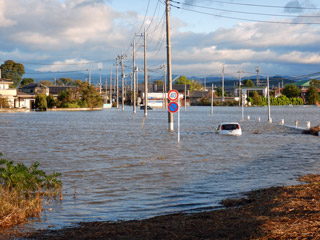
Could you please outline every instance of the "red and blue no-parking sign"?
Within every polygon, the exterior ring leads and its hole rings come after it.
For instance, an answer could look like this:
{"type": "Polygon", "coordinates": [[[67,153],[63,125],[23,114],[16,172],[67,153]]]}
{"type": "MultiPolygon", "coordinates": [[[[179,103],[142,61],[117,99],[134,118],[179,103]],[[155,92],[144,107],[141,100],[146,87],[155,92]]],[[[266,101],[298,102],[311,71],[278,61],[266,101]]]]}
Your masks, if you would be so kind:
{"type": "Polygon", "coordinates": [[[174,102],[170,102],[168,106],[168,110],[172,113],[173,113],[177,112],[179,108],[178,103],[174,102]]]}

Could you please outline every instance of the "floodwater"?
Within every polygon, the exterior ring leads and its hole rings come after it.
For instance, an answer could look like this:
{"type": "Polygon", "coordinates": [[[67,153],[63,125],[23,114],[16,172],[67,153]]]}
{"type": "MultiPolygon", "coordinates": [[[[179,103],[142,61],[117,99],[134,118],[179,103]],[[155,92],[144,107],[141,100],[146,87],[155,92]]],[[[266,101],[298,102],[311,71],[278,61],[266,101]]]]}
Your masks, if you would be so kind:
{"type": "Polygon", "coordinates": [[[175,132],[168,132],[168,115],[166,110],[148,111],[148,116],[144,119],[143,111],[139,110],[134,115],[131,107],[126,107],[124,111],[115,109],[90,112],[52,112],[0,113],[0,151],[5,159],[23,162],[28,165],[36,161],[40,161],[40,168],[49,173],[56,171],[62,173],[64,201],[53,201],[47,205],[40,221],[36,220],[26,226],[34,228],[58,228],[82,221],[105,220],[111,221],[146,218],[170,213],[199,211],[218,208],[222,199],[238,196],[246,191],[266,187],[293,184],[297,184],[297,177],[307,173],[320,173],[320,137],[302,134],[277,124],[281,119],[285,119],[285,124],[293,126],[298,119],[300,127],[305,127],[309,120],[312,126],[320,124],[320,108],[311,106],[305,107],[271,107],[272,124],[267,123],[267,107],[245,108],[245,120],[241,121],[241,107],[214,107],[214,116],[210,115],[210,107],[189,107],[186,112],[181,108],[181,142],[177,143],[177,113],[174,114],[175,132]],[[239,121],[244,134],[240,137],[221,136],[215,133],[215,128],[223,121],[239,121]]]}

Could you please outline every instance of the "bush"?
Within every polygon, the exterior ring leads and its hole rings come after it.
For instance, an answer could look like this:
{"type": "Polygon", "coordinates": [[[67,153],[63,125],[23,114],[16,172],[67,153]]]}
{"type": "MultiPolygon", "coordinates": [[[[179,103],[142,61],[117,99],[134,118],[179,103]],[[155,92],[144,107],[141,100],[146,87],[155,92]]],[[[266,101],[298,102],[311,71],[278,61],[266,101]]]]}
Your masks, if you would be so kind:
{"type": "MultiPolygon", "coordinates": [[[[0,161],[0,228],[8,227],[25,222],[30,217],[35,217],[39,216],[42,209],[42,201],[44,196],[49,197],[55,197],[60,191],[60,199],[62,199],[61,188],[63,183],[57,178],[62,174],[58,173],[53,173],[48,175],[43,171],[37,168],[41,165],[37,162],[33,163],[29,168],[22,163],[13,164],[15,163],[1,158],[0,161]]],[[[2,156],[1,152],[0,156],[2,156]]]]}

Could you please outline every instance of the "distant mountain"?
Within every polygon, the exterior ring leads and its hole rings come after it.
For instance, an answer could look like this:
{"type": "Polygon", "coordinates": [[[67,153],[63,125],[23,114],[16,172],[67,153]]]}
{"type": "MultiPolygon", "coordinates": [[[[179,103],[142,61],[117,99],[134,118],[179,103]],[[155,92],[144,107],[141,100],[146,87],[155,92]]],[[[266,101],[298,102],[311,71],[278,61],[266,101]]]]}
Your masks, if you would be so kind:
{"type": "MultiPolygon", "coordinates": [[[[26,69],[26,73],[22,78],[33,78],[37,82],[44,80],[54,81],[54,78],[58,79],[61,78],[70,78],[74,80],[78,79],[84,81],[88,80],[89,76],[89,73],[84,71],[74,72],[41,72],[30,69],[26,69]]],[[[284,85],[296,82],[302,80],[312,80],[306,77],[298,79],[294,77],[286,75],[282,76],[277,75],[275,76],[270,76],[270,86],[276,86],[280,83],[282,87],[282,80],[284,85]]],[[[210,76],[206,78],[206,86],[209,87],[213,84],[216,86],[221,86],[221,76],[210,76]]],[[[231,86],[238,83],[239,79],[235,77],[226,77],[224,80],[226,87],[231,86]]],[[[91,80],[92,84],[97,85],[100,80],[100,75],[99,71],[92,71],[91,76],[91,80]]],[[[186,76],[187,78],[192,80],[199,81],[204,85],[204,77],[190,76],[186,76]]],[[[102,83],[104,83],[107,78],[109,82],[110,75],[103,72],[101,72],[102,83]]],[[[154,76],[150,75],[149,78],[149,82],[152,82],[156,80],[163,79],[163,76],[154,76]]],[[[242,80],[249,79],[256,82],[257,75],[251,76],[243,77],[242,80]]],[[[266,78],[261,75],[260,80],[261,84],[266,85],[266,78]]],[[[143,73],[140,73],[138,79],[141,84],[144,80],[143,73]]],[[[172,78],[173,80],[181,75],[173,75],[172,78]]],[[[121,81],[121,75],[119,72],[119,81],[121,81]]],[[[115,75],[113,75],[113,79],[116,79],[115,75]]]]}

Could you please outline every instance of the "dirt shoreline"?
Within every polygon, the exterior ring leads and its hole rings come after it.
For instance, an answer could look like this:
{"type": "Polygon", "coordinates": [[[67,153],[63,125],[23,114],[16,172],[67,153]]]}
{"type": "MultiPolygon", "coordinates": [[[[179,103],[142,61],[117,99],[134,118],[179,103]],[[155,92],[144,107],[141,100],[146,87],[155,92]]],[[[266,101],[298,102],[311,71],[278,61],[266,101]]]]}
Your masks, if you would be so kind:
{"type": "Polygon", "coordinates": [[[60,230],[44,230],[30,233],[23,239],[34,239],[38,240],[57,239],[61,240],[68,239],[261,239],[265,240],[270,239],[320,239],[320,175],[308,175],[298,179],[305,182],[299,185],[284,187],[273,187],[250,192],[246,194],[244,198],[238,199],[228,199],[221,202],[227,208],[213,211],[189,214],[174,214],[156,217],[148,219],[119,222],[89,222],[81,223],[77,226],[65,228],[60,230]]]}

